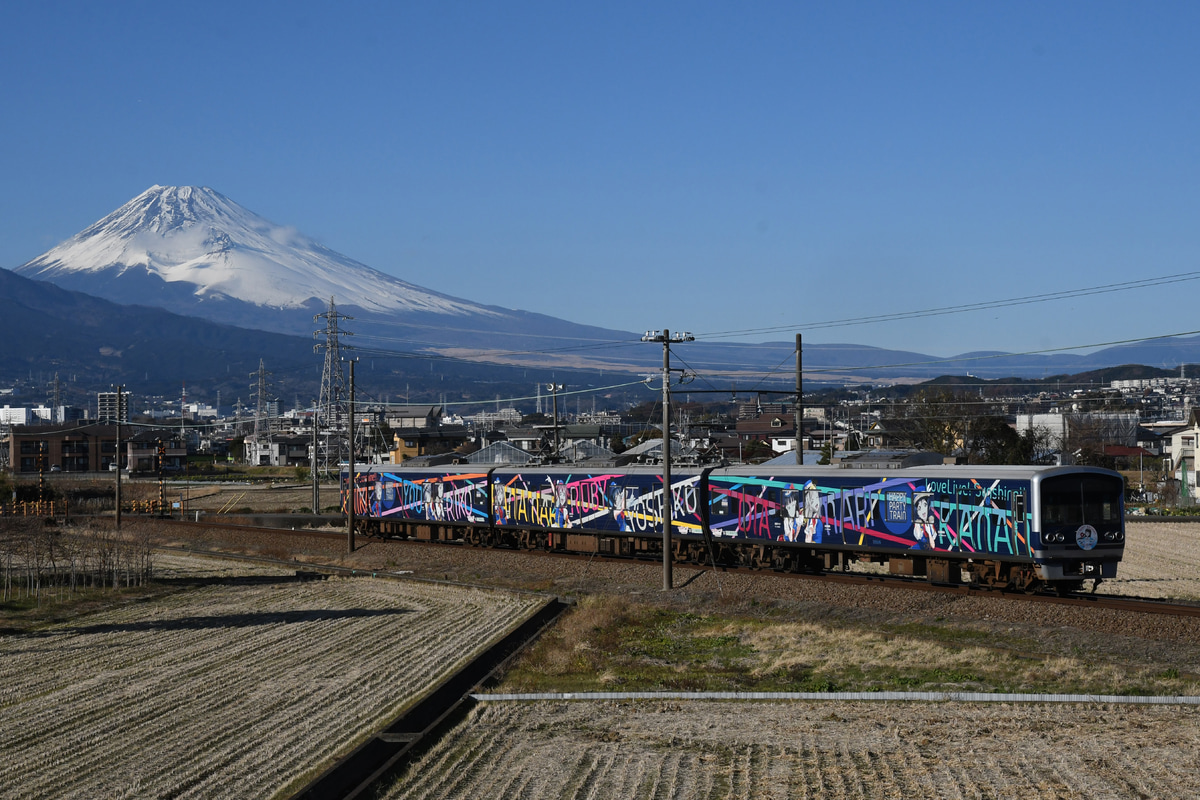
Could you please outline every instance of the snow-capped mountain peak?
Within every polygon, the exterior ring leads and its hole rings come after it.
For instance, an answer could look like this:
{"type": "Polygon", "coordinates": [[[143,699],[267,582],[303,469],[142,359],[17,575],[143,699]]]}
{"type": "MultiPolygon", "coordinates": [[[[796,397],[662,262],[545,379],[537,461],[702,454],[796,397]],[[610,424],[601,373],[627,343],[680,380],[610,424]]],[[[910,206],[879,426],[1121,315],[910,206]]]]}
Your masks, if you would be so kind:
{"type": "MultiPolygon", "coordinates": [[[[71,289],[75,280],[118,279],[129,274],[157,278],[177,291],[188,292],[198,301],[225,297],[276,309],[303,308],[326,304],[332,296],[339,305],[355,306],[374,313],[418,312],[495,315],[496,310],[427,290],[387,275],[333,251],[293,229],[274,224],[208,187],[155,185],[61,245],[14,270],[24,276],[54,282],[71,289]]],[[[152,294],[159,281],[126,281],[121,302],[159,305],[159,298],[137,294],[152,294]]]]}

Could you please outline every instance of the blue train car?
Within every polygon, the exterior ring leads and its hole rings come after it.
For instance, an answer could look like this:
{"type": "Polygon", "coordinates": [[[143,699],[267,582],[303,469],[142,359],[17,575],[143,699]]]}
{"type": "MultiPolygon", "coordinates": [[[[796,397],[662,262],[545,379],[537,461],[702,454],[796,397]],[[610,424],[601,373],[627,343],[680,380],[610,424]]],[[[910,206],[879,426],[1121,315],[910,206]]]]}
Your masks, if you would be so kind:
{"type": "Polygon", "coordinates": [[[707,494],[710,502],[709,527],[714,538],[785,543],[785,548],[833,553],[851,552],[873,554],[900,550],[923,560],[968,565],[978,578],[990,582],[1010,582],[1019,574],[1023,583],[1064,581],[1113,577],[1124,548],[1123,480],[1118,473],[1094,468],[997,466],[993,467],[927,466],[888,470],[861,470],[832,467],[783,468],[782,472],[756,472],[751,468],[714,470],[707,474],[707,494]]]}
{"type": "MultiPolygon", "coordinates": [[[[933,465],[898,469],[848,469],[836,467],[757,467],[682,469],[672,476],[670,497],[674,555],[682,560],[794,570],[847,569],[852,560],[888,563],[893,571],[956,583],[965,572],[973,582],[1026,588],[1042,583],[1072,588],[1085,579],[1113,578],[1124,549],[1123,479],[1118,473],[1094,468],[973,467],[933,465]]],[[[594,471],[558,466],[497,467],[481,470],[458,466],[417,468],[376,464],[356,475],[355,508],[379,533],[429,539],[452,539],[477,544],[634,555],[661,553],[664,493],[659,470],[639,467],[594,471]]]]}
{"type": "Polygon", "coordinates": [[[364,471],[361,467],[356,473],[356,514],[375,520],[418,521],[467,525],[489,524],[491,519],[487,471],[438,468],[421,468],[413,469],[393,468],[389,465],[373,465],[364,471]]]}
{"type": "MultiPolygon", "coordinates": [[[[492,477],[493,496],[497,512],[496,525],[515,529],[537,527],[599,533],[621,533],[661,538],[664,496],[661,472],[653,468],[639,467],[608,471],[582,471],[559,467],[537,467],[514,469],[496,469],[492,477]]],[[[675,532],[700,535],[703,524],[702,505],[699,492],[701,472],[683,472],[672,478],[675,532]]]]}

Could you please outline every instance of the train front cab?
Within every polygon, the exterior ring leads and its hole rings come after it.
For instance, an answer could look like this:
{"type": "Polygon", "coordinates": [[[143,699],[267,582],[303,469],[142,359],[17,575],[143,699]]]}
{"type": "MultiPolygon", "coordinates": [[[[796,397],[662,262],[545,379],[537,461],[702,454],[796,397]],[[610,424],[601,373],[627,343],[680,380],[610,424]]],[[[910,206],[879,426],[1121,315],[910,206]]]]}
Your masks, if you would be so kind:
{"type": "Polygon", "coordinates": [[[1036,532],[1034,556],[1038,577],[1048,584],[1066,587],[1080,584],[1084,581],[1115,577],[1118,563],[1122,559],[1125,539],[1123,499],[1124,483],[1119,473],[1098,469],[1075,468],[1061,472],[1052,471],[1035,479],[1034,527],[1036,532]]]}

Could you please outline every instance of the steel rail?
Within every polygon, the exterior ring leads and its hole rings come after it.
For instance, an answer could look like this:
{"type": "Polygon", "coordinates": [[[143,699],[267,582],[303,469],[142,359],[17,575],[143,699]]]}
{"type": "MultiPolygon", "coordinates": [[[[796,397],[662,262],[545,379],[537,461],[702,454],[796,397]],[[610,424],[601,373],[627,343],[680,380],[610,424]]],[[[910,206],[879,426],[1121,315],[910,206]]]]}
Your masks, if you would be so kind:
{"type": "MultiPolygon", "coordinates": [[[[971,584],[937,584],[910,577],[856,572],[825,572],[815,573],[778,571],[765,568],[717,565],[716,572],[754,576],[771,576],[857,586],[879,586],[891,589],[906,589],[965,597],[977,597],[1049,604],[1180,617],[1200,617],[1200,604],[1176,602],[1122,595],[1107,595],[1079,592],[1063,595],[1046,591],[1031,593],[971,584]]],[[[461,541],[428,541],[382,537],[364,537],[411,546],[445,547],[453,546],[498,552],[518,553],[535,558],[569,559],[615,563],[657,563],[657,555],[642,558],[594,553],[561,552],[515,548],[476,548],[461,541]]],[[[223,523],[195,522],[188,520],[155,520],[185,527],[204,527],[297,537],[344,540],[344,532],[280,528],[223,523]]],[[[714,571],[712,565],[680,562],[678,567],[704,572],[714,571]]]]}

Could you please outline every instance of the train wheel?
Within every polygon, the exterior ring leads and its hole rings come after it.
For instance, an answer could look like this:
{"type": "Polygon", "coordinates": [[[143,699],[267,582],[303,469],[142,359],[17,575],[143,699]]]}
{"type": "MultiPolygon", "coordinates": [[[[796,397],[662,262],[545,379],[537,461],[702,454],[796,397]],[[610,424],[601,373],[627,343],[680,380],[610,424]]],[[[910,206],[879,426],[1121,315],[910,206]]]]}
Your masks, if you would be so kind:
{"type": "Polygon", "coordinates": [[[789,553],[780,548],[772,548],[770,551],[770,565],[773,570],[785,572],[791,570],[791,559],[789,553]]]}

